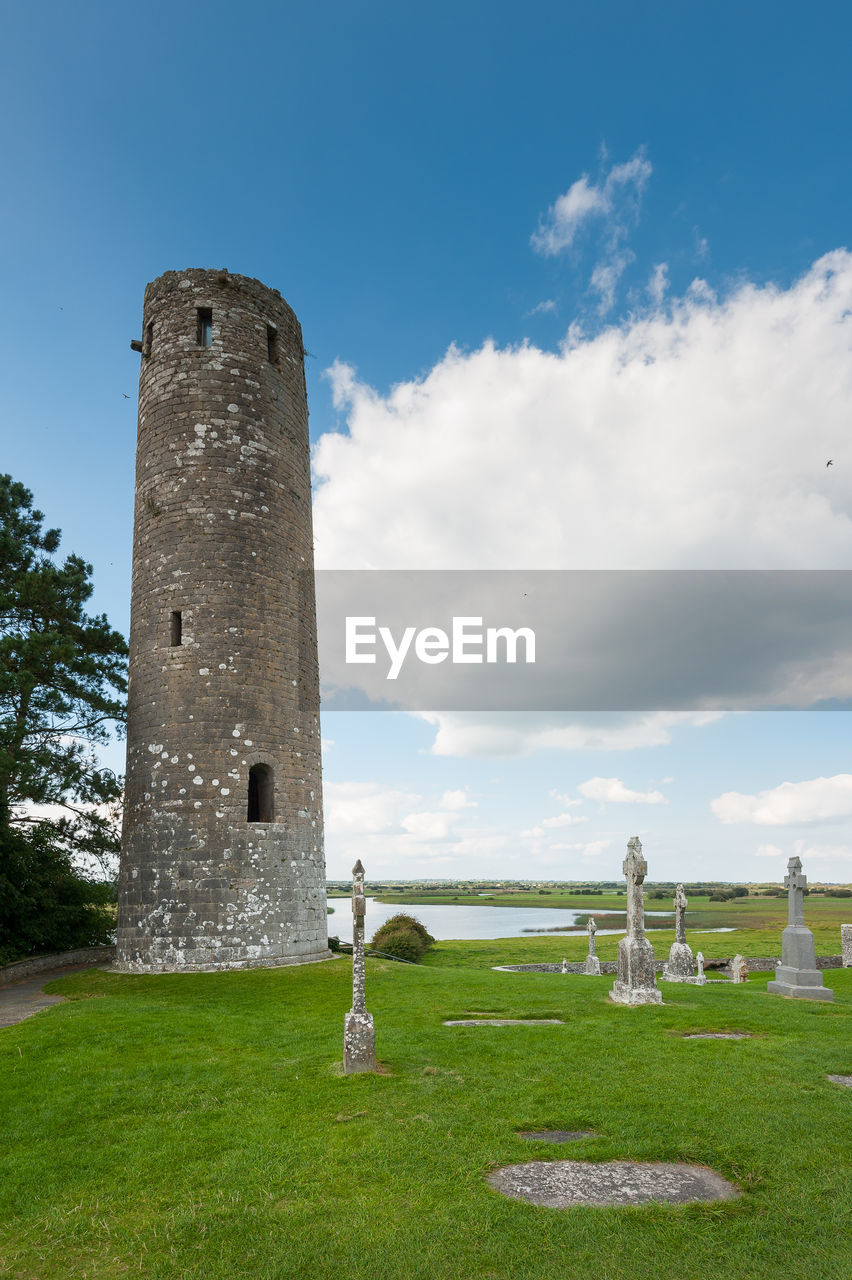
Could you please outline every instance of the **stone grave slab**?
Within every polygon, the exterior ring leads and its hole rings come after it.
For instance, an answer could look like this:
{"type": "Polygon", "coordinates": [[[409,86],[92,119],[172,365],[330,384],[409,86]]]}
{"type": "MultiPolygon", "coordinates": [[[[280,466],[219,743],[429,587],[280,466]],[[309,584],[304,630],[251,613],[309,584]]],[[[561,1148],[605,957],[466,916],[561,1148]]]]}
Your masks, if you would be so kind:
{"type": "Polygon", "coordinates": [[[553,1129],[555,1130],[525,1131],[519,1131],[516,1136],[525,1140],[547,1142],[561,1144],[598,1136],[594,1131],[570,1131],[553,1129]]]}
{"type": "Polygon", "coordinates": [[[443,1026],[460,1027],[489,1026],[495,1027],[517,1026],[565,1025],[562,1019],[523,1019],[501,1018],[477,1018],[462,1020],[445,1020],[443,1026]]]}
{"type": "Polygon", "coordinates": [[[599,1163],[566,1160],[549,1162],[531,1162],[507,1166],[488,1175],[488,1182],[494,1189],[511,1198],[553,1208],[632,1206],[654,1203],[684,1204],[735,1199],[740,1193],[736,1187],[711,1169],[687,1164],[614,1162],[599,1163]]]}
{"type": "Polygon", "coordinates": [[[710,1032],[688,1033],[681,1038],[690,1040],[701,1039],[709,1039],[740,1040],[754,1037],[752,1032],[742,1032],[730,1031],[728,1032],[710,1032]]]}

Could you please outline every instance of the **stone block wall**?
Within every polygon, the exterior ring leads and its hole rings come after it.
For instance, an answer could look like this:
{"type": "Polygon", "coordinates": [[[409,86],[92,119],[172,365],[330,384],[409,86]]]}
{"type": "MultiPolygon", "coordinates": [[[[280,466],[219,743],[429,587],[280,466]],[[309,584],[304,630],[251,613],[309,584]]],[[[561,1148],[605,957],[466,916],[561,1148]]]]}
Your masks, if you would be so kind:
{"type": "Polygon", "coordinates": [[[302,338],[297,317],[276,290],[224,270],[169,271],[147,287],[144,300],[134,530],[126,796],[117,934],[117,968],[132,971],[250,967],[313,960],[328,955],[323,848],[319,697],[313,569],[309,443],[302,338]],[[271,779],[261,820],[249,821],[250,772],[262,768],[271,779]]]}

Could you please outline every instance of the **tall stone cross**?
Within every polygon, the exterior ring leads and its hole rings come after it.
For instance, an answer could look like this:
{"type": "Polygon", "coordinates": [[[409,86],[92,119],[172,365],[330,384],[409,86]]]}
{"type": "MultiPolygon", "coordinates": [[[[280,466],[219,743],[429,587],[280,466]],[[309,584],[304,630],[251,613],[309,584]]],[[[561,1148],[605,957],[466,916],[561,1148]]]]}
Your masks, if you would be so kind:
{"type": "Polygon", "coordinates": [[[804,891],[807,885],[807,878],[802,872],[801,860],[797,857],[791,857],[788,862],[788,873],[784,880],[784,885],[788,890],[788,927],[804,926],[804,891]]]}
{"type": "Polygon", "coordinates": [[[647,864],[642,854],[642,846],[638,837],[632,837],[628,842],[627,855],[622,866],[627,883],[627,934],[618,943],[618,975],[611,992],[611,999],[618,1003],[631,1004],[661,1003],[662,998],[656,983],[656,967],[653,947],[645,936],[644,927],[643,882],[647,873],[647,864]]]}
{"type": "Polygon", "coordinates": [[[366,1013],[365,992],[365,966],[364,941],[366,902],[364,891],[364,879],[365,871],[359,858],[352,870],[353,878],[352,906],[353,918],[353,996],[352,1011],[358,1013],[366,1013]]]}
{"type": "Polygon", "coordinates": [[[824,986],[822,972],[817,966],[814,937],[804,920],[804,894],[808,880],[802,873],[801,860],[795,855],[789,859],[784,884],[788,891],[788,924],[782,932],[782,963],[775,969],[775,979],[767,984],[766,992],[796,998],[830,1001],[834,999],[832,990],[824,986]]]}
{"type": "Polygon", "coordinates": [[[627,883],[627,936],[644,940],[644,910],[642,885],[647,873],[647,863],[642,853],[642,846],[638,837],[632,837],[628,843],[628,851],[623,864],[623,870],[627,883]]]}
{"type": "Polygon", "coordinates": [[[588,975],[599,976],[601,972],[600,963],[596,955],[595,941],[596,925],[594,918],[590,917],[587,924],[588,940],[588,952],[584,966],[584,973],[588,975]]]}
{"type": "Polygon", "coordinates": [[[682,884],[677,884],[674,902],[676,914],[676,942],[685,944],[686,940],[685,931],[685,914],[688,903],[682,884]]]}
{"type": "Polygon", "coordinates": [[[353,922],[353,999],[352,1008],[345,1018],[344,1033],[344,1074],[376,1071],[374,1026],[372,1016],[366,1011],[365,994],[365,972],[364,935],[366,904],[364,892],[364,869],[359,859],[353,868],[353,885],[352,900],[353,922]]]}

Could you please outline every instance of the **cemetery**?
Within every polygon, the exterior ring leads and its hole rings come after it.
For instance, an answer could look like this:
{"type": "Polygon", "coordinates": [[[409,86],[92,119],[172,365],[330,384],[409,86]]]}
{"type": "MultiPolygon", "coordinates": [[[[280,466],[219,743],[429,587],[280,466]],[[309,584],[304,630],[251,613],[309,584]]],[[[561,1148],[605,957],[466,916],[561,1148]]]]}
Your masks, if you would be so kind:
{"type": "MultiPolygon", "coordinates": [[[[442,1277],[630,1276],[644,1257],[663,1280],[700,1273],[710,1255],[721,1280],[769,1276],[840,1280],[848,1274],[849,1146],[852,1129],[852,972],[832,955],[832,998],[772,993],[793,969],[822,977],[823,945],[814,950],[801,866],[788,868],[788,929],[794,928],[796,965],[780,928],[733,934],[741,954],[702,983],[702,962],[731,956],[731,935],[697,932],[701,948],[687,974],[688,905],[681,885],[674,891],[675,930],[645,935],[642,884],[649,868],[640,841],[633,838],[623,868],[629,898],[627,936],[596,939],[594,917],[574,936],[439,943],[417,965],[370,957],[364,938],[365,867],[356,862],[350,891],[354,950],[319,963],[249,971],[150,975],[87,969],[46,984],[58,1004],[0,1033],[2,1107],[9,1139],[0,1156],[4,1220],[0,1268],[21,1277],[120,1276],[137,1271],[155,1277],[442,1277]]],[[[840,927],[824,925],[817,934],[840,948],[840,927]]]]}

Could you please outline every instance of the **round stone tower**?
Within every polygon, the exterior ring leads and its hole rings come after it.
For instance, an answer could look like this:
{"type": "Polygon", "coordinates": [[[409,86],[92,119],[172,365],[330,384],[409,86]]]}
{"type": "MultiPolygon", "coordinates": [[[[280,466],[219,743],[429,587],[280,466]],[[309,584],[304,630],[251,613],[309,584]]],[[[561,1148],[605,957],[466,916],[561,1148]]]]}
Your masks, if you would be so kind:
{"type": "Polygon", "coordinates": [[[145,290],[141,359],[131,616],[126,795],[118,908],[117,968],[135,972],[237,968],[305,962],[328,956],[321,789],[321,759],[308,430],[302,335],[296,316],[276,290],[226,271],[196,269],[163,274],[145,290]]]}

